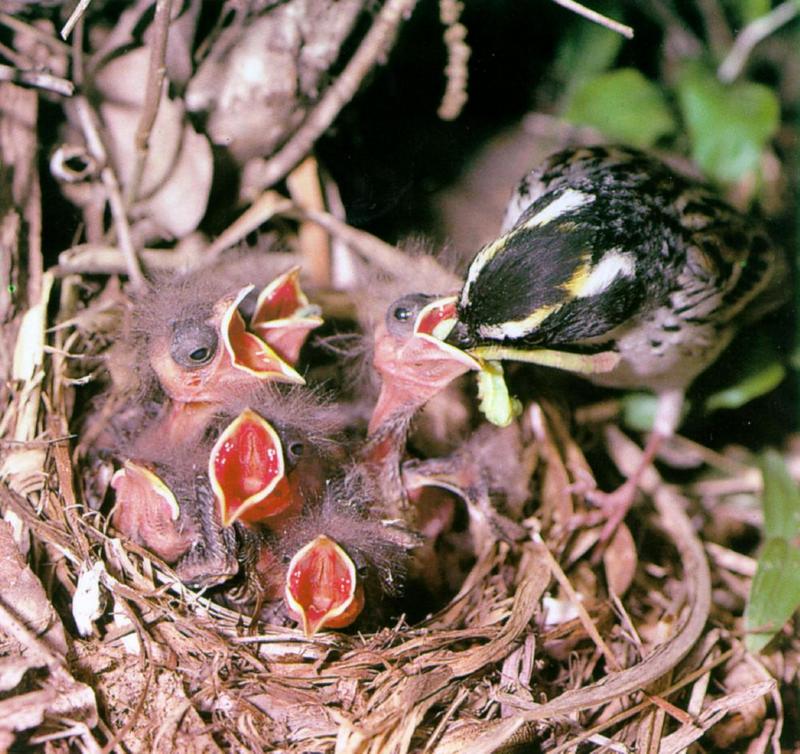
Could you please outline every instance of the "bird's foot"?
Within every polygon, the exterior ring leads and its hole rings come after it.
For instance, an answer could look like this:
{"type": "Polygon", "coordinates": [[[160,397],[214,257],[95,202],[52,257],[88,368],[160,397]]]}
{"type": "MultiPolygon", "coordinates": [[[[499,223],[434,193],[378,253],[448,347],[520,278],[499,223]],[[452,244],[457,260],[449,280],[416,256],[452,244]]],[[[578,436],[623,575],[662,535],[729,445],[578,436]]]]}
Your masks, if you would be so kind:
{"type": "Polygon", "coordinates": [[[577,479],[569,489],[572,494],[580,495],[597,508],[595,510],[579,516],[579,525],[589,527],[602,526],[592,562],[597,563],[602,559],[603,553],[632,506],[635,499],[638,487],[638,476],[631,477],[616,489],[610,492],[605,492],[597,488],[595,479],[588,474],[583,478],[577,479]]]}
{"type": "Polygon", "coordinates": [[[634,502],[637,491],[637,478],[631,477],[615,490],[611,492],[606,492],[596,489],[586,494],[588,500],[599,508],[605,522],[600,535],[599,544],[603,547],[612,539],[617,528],[623,521],[634,502]]]}

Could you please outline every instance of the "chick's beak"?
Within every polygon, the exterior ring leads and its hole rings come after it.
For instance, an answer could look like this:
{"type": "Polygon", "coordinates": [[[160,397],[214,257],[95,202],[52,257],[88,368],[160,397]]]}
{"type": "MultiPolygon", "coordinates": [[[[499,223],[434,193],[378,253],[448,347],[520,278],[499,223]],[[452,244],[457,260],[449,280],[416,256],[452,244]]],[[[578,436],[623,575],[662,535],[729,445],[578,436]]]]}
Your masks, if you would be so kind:
{"type": "Polygon", "coordinates": [[[126,461],[123,467],[112,476],[111,485],[116,494],[116,505],[113,516],[114,527],[135,541],[147,547],[167,562],[173,563],[191,547],[191,532],[181,530],[177,524],[180,513],[180,507],[172,490],[154,471],[131,461],[126,461]]]}
{"type": "Polygon", "coordinates": [[[238,310],[238,306],[251,290],[253,286],[247,286],[241,290],[225,309],[221,321],[220,328],[225,351],[232,367],[261,379],[273,380],[298,384],[305,384],[304,379],[259,336],[247,330],[244,320],[238,310]]]}
{"type": "Polygon", "coordinates": [[[376,328],[373,364],[382,377],[381,391],[369,424],[369,432],[373,433],[394,415],[414,411],[443,389],[453,380],[470,370],[478,370],[482,367],[474,357],[444,341],[457,323],[454,296],[433,301],[422,309],[416,318],[411,336],[403,339],[390,334],[383,323],[376,328]]]}
{"type": "Polygon", "coordinates": [[[304,634],[309,638],[322,628],[341,628],[352,624],[363,610],[364,604],[363,588],[358,581],[355,565],[350,557],[335,541],[324,535],[320,535],[297,552],[289,564],[285,585],[285,600],[290,611],[303,626],[304,634]]]}
{"type": "Polygon", "coordinates": [[[310,332],[323,324],[319,307],[310,304],[300,285],[299,276],[299,267],[294,267],[274,280],[260,292],[255,311],[250,322],[250,329],[263,339],[286,362],[292,365],[296,364],[301,350],[310,332]]]}
{"type": "Polygon", "coordinates": [[[209,461],[209,478],[220,508],[220,516],[223,526],[228,526],[238,519],[249,523],[277,521],[278,516],[284,517],[298,512],[303,502],[286,476],[283,448],[277,432],[262,416],[246,408],[222,433],[211,450],[209,461]]]}

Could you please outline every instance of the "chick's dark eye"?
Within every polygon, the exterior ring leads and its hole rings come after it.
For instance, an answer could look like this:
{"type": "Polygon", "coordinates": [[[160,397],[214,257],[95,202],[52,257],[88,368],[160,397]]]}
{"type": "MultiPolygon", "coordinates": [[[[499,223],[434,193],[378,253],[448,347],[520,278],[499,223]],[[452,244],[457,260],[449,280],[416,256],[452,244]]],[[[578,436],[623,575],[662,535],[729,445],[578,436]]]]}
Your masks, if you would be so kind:
{"type": "Polygon", "coordinates": [[[210,352],[208,348],[203,347],[196,349],[189,354],[189,358],[192,362],[199,363],[204,363],[208,360],[210,352]]]}
{"type": "Polygon", "coordinates": [[[397,320],[403,322],[407,321],[412,317],[412,311],[408,307],[404,306],[396,306],[393,311],[393,317],[397,320]]]}
{"type": "Polygon", "coordinates": [[[191,370],[199,368],[209,363],[217,353],[218,343],[217,331],[207,323],[188,320],[179,322],[174,326],[170,354],[175,363],[180,367],[191,370]]]}
{"type": "Polygon", "coordinates": [[[386,310],[385,321],[388,332],[396,337],[408,337],[412,333],[414,322],[422,310],[433,298],[424,294],[409,294],[394,301],[386,310]]]}
{"type": "Polygon", "coordinates": [[[305,448],[303,442],[292,442],[288,447],[289,454],[294,458],[298,458],[302,456],[304,452],[305,448]]]}

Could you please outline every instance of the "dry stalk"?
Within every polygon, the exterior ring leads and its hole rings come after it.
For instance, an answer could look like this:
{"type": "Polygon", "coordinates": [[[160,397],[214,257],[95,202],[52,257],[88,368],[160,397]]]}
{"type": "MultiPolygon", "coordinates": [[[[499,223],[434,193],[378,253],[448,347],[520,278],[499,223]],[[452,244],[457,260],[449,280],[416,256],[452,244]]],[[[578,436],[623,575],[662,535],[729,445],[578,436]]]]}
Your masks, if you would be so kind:
{"type": "Polygon", "coordinates": [[[366,76],[373,68],[376,63],[385,60],[393,45],[401,23],[411,15],[418,0],[387,0],[357,50],[335,82],[331,85],[300,127],[286,144],[266,162],[259,174],[260,184],[268,188],[281,179],[309,153],[317,140],[333,122],[343,107],[352,99],[366,76]]]}
{"type": "Polygon", "coordinates": [[[172,7],[172,0],[156,0],[155,13],[152,26],[153,32],[145,93],[140,117],[135,136],[135,144],[136,156],[131,179],[126,191],[126,204],[129,208],[136,202],[148,153],[150,135],[158,114],[160,104],[165,88],[165,76],[166,72],[165,61],[172,7]]]}
{"type": "Polygon", "coordinates": [[[635,32],[631,27],[616,21],[573,0],[554,0],[554,2],[571,11],[586,18],[591,21],[605,27],[622,35],[629,39],[633,38],[635,32]]]}
{"type": "Polygon", "coordinates": [[[134,245],[118,178],[108,159],[107,151],[103,143],[96,117],[85,97],[81,96],[75,99],[77,111],[89,152],[102,167],[100,173],[101,180],[105,188],[108,202],[114,222],[120,247],[132,285],[139,290],[146,284],[134,245]]]}

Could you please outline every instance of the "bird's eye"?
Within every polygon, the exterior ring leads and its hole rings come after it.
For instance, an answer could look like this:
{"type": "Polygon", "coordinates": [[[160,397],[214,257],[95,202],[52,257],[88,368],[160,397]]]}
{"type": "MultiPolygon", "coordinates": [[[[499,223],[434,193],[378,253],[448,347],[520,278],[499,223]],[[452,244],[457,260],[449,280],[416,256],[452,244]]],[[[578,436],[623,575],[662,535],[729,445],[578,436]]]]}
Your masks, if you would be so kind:
{"type": "Polygon", "coordinates": [[[393,313],[394,318],[399,321],[404,322],[410,319],[412,315],[411,311],[408,307],[404,306],[398,306],[394,308],[393,313]]]}
{"type": "Polygon", "coordinates": [[[218,336],[215,328],[205,323],[192,320],[186,320],[174,324],[170,355],[178,366],[188,370],[197,369],[210,363],[218,351],[218,336]]]}
{"type": "Polygon", "coordinates": [[[202,347],[196,349],[189,354],[189,359],[196,363],[204,363],[208,360],[210,352],[208,348],[202,347]]]}
{"type": "Polygon", "coordinates": [[[298,441],[290,443],[288,447],[288,452],[291,457],[295,459],[300,457],[304,454],[305,447],[303,443],[298,441]]]}
{"type": "Polygon", "coordinates": [[[431,301],[433,297],[423,294],[409,294],[393,302],[387,311],[386,318],[386,325],[388,332],[397,337],[409,337],[412,333],[413,324],[422,309],[431,301]]]}

